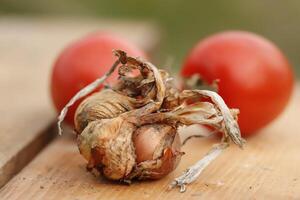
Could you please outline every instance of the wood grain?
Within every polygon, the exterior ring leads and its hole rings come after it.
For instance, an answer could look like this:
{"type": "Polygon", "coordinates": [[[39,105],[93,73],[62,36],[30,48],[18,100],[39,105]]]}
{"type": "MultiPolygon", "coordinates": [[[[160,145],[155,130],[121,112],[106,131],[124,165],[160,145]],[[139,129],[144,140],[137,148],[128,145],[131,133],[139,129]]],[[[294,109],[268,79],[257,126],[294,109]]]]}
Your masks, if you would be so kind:
{"type": "Polygon", "coordinates": [[[81,19],[27,18],[0,17],[0,89],[1,93],[0,104],[0,111],[1,115],[0,126],[0,187],[2,186],[25,165],[51,140],[53,131],[49,131],[52,122],[55,118],[55,113],[50,101],[48,85],[51,66],[59,52],[71,41],[84,35],[97,30],[108,30],[127,38],[147,50],[153,49],[157,43],[157,39],[158,33],[152,25],[136,22],[122,22],[81,19]]]}
{"type": "MultiPolygon", "coordinates": [[[[179,193],[177,188],[168,192],[167,187],[171,180],[181,174],[182,171],[195,162],[205,154],[213,143],[217,142],[217,138],[195,139],[188,142],[183,149],[186,153],[177,170],[166,177],[157,181],[135,182],[129,186],[108,181],[102,178],[97,179],[85,170],[85,161],[79,154],[73,137],[67,135],[58,138],[41,152],[37,157],[6,185],[0,190],[0,196],[4,199],[75,199],[79,200],[88,199],[168,199],[176,200],[193,199],[300,199],[300,193],[300,125],[299,121],[300,99],[300,86],[299,84],[287,110],[271,125],[252,138],[248,138],[246,148],[242,151],[233,145],[229,148],[206,169],[197,181],[190,185],[185,193],[179,193]]],[[[188,131],[198,131],[194,128],[188,131]]]]}

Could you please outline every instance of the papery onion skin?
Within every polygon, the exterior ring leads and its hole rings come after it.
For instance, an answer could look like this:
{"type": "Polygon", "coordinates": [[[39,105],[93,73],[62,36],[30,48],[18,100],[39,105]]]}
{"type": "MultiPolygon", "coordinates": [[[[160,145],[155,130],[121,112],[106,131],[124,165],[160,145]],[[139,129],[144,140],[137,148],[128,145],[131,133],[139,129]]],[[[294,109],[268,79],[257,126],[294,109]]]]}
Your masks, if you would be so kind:
{"type": "Polygon", "coordinates": [[[135,147],[137,166],[144,169],[136,176],[140,179],[158,179],[163,177],[173,171],[177,166],[180,160],[182,153],[180,150],[181,144],[179,136],[176,128],[166,124],[153,124],[149,125],[146,125],[139,128],[135,131],[133,138],[133,142],[135,147]]]}

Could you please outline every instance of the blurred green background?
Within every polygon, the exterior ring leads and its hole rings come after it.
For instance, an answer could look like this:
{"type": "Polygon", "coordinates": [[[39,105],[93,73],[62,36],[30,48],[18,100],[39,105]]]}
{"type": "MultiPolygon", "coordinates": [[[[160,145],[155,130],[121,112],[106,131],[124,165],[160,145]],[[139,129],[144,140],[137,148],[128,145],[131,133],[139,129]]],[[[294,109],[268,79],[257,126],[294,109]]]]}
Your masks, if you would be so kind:
{"type": "Polygon", "coordinates": [[[102,1],[104,0],[87,0],[83,1],[77,0],[54,0],[50,1],[36,0],[29,0],[25,1],[15,0],[0,0],[0,15],[34,15],[77,16],[83,16],[99,18],[144,20],[152,22],[158,25],[162,32],[161,47],[155,56],[163,63],[170,57],[173,59],[173,64],[177,69],[182,63],[186,54],[198,40],[208,35],[219,31],[235,29],[251,31],[262,35],[268,38],[274,42],[281,48],[288,58],[294,69],[298,77],[300,77],[300,61],[299,57],[300,47],[300,0],[253,0],[249,1],[235,0],[212,1],[180,0],[155,0],[149,1],[127,0],[120,1],[116,0],[102,1]]]}

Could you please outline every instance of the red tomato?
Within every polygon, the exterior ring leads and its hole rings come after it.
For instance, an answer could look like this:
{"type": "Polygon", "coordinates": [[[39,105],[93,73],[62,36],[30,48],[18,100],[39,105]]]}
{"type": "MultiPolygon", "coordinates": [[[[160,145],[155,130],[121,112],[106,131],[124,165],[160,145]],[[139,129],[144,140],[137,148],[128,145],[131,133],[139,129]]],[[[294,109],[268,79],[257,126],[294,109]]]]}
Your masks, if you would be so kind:
{"type": "MultiPolygon", "coordinates": [[[[51,83],[51,91],[52,99],[57,111],[60,111],[73,96],[81,89],[106,73],[110,68],[116,59],[112,53],[112,49],[118,49],[126,51],[131,56],[145,57],[145,53],[129,42],[110,33],[95,33],[87,36],[74,42],[64,49],[58,57],[53,67],[51,83]]],[[[79,100],[76,104],[71,107],[66,117],[66,121],[72,126],[75,111],[80,102],[79,100]]],[[[117,78],[117,71],[107,80],[111,82],[117,78]]]]}
{"type": "Polygon", "coordinates": [[[278,116],[283,110],[287,104],[292,92],[293,84],[293,76],[291,68],[287,60],[281,51],[270,41],[258,35],[252,33],[239,31],[232,31],[230,32],[225,32],[213,35],[199,42],[192,50],[187,57],[181,72],[184,77],[188,77],[194,74],[199,74],[203,79],[209,83],[216,79],[220,79],[219,86],[219,94],[222,96],[230,108],[240,108],[239,123],[243,136],[248,136],[266,125],[278,116]]]}

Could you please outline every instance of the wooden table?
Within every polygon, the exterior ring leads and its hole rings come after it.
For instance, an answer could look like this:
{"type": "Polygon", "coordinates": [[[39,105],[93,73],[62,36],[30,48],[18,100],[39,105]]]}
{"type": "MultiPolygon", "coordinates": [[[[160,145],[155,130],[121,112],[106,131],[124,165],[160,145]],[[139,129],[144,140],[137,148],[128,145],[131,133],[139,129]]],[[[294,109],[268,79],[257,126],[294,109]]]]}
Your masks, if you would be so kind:
{"type": "MultiPolygon", "coordinates": [[[[28,23],[13,20],[14,23],[0,20],[0,86],[5,95],[2,94],[0,110],[5,115],[0,122],[1,128],[0,153],[0,182],[3,186],[0,190],[0,199],[160,199],[291,199],[300,199],[300,125],[299,121],[300,101],[300,84],[296,85],[293,97],[287,109],[277,120],[254,137],[247,139],[247,145],[243,151],[232,145],[203,172],[197,181],[190,185],[185,193],[179,193],[177,188],[168,192],[167,187],[171,180],[181,174],[183,170],[194,163],[206,153],[212,144],[217,142],[217,138],[195,139],[191,140],[182,148],[186,153],[177,169],[167,177],[157,181],[135,182],[129,186],[111,182],[102,178],[97,179],[85,170],[85,161],[79,154],[72,135],[67,133],[63,136],[57,138],[45,147],[55,133],[55,129],[51,128],[51,123],[54,118],[54,113],[51,107],[45,90],[50,64],[60,48],[71,39],[77,37],[75,24],[73,30],[69,32],[66,23],[63,30],[52,21],[48,22],[53,26],[46,31],[40,30],[28,30],[28,23]],[[25,41],[18,37],[24,28],[28,33],[25,41]],[[56,35],[46,34],[51,30],[57,31],[56,35]],[[3,22],[11,26],[8,30],[3,27],[3,22]],[[12,24],[25,23],[27,26],[13,26],[12,24]],[[14,48],[10,44],[15,40],[19,41],[14,48]],[[18,173],[8,182],[14,173],[18,173]],[[34,42],[37,36],[39,42],[34,42]]],[[[182,132],[198,131],[197,127],[182,132]]],[[[145,30],[145,38],[150,37],[145,30]]],[[[35,23],[46,26],[37,20],[35,23]]],[[[127,24],[126,27],[138,25],[127,24]]],[[[78,32],[79,36],[85,30],[78,32]]],[[[139,44],[138,40],[134,41],[139,44]]],[[[151,45],[147,47],[151,49],[151,45]]]]}

